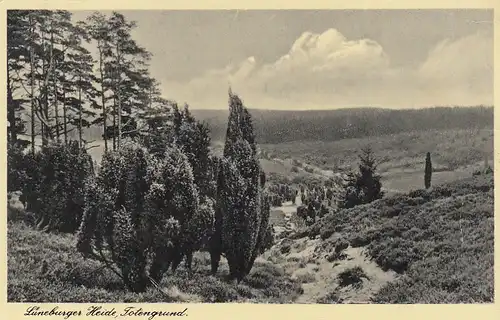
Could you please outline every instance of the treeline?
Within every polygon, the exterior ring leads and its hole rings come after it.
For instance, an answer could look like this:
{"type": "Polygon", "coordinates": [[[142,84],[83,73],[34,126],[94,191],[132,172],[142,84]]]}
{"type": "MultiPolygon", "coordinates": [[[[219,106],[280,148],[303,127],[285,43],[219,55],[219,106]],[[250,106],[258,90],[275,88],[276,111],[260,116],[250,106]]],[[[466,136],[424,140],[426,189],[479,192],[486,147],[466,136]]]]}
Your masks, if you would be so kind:
{"type": "Polygon", "coordinates": [[[7,48],[8,62],[7,79],[8,141],[15,144],[20,143],[26,146],[30,142],[34,153],[35,137],[40,136],[44,147],[50,141],[57,140],[67,142],[72,139],[77,139],[80,145],[85,145],[88,141],[84,131],[92,126],[98,128],[99,136],[94,138],[101,140],[105,137],[105,149],[119,150],[123,138],[137,136],[146,125],[150,115],[166,111],[172,103],[160,97],[159,82],[149,74],[149,62],[152,54],[137,43],[131,36],[131,32],[136,26],[135,22],[129,21],[121,14],[114,12],[108,16],[95,12],[84,21],[73,22],[69,11],[61,10],[9,10],[7,14],[7,48]],[[32,141],[21,141],[20,136],[28,133],[32,141]],[[95,58],[88,49],[91,45],[98,49],[95,58]]]}
{"type": "MultiPolygon", "coordinates": [[[[345,109],[320,111],[316,110],[304,111],[278,111],[250,109],[255,125],[256,138],[259,143],[266,144],[280,143],[294,141],[311,140],[332,141],[349,138],[357,138],[413,131],[418,131],[436,129],[470,129],[493,128],[493,107],[477,106],[479,107],[437,107],[421,109],[400,109],[396,110],[373,108],[345,109]]],[[[213,140],[224,140],[224,118],[228,116],[226,111],[212,110],[192,110],[197,118],[206,122],[210,126],[213,140]]]]}

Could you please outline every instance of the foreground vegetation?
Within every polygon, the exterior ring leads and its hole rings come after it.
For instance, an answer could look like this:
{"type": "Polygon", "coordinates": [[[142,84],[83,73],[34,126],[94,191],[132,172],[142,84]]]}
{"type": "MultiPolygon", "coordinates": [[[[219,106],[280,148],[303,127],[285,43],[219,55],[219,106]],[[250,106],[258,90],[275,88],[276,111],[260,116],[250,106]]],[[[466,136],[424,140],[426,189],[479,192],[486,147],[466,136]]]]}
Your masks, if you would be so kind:
{"type": "Polygon", "coordinates": [[[494,241],[493,174],[487,173],[432,188],[384,198],[343,210],[333,210],[308,227],[286,234],[268,251],[256,261],[250,273],[239,283],[229,280],[229,267],[224,257],[216,274],[211,274],[210,257],[206,251],[194,253],[191,272],[182,263],[176,272],[167,272],[157,287],[150,287],[143,293],[131,293],[119,278],[99,261],[86,260],[75,250],[76,238],[73,234],[47,233],[33,228],[34,217],[21,208],[9,208],[8,241],[8,300],[13,301],[105,302],[198,302],[315,303],[485,303],[493,301],[494,260],[493,249],[494,241]]]}
{"type": "Polygon", "coordinates": [[[348,247],[366,247],[369,255],[383,270],[392,270],[400,274],[399,279],[386,285],[371,299],[376,303],[477,303],[492,302],[494,295],[493,279],[494,271],[494,239],[493,174],[486,174],[472,177],[428,190],[418,190],[407,194],[390,197],[327,215],[307,229],[298,233],[295,237],[306,236],[312,238],[319,236],[322,240],[321,255],[333,254],[332,260],[342,260],[342,251],[348,247]]]}
{"type": "Polygon", "coordinates": [[[168,273],[159,284],[159,288],[149,287],[145,292],[139,293],[130,292],[123,283],[120,278],[98,261],[85,259],[75,250],[77,238],[72,234],[50,233],[35,230],[32,225],[19,219],[26,216],[22,212],[14,213],[10,210],[10,221],[8,225],[8,302],[105,302],[250,302],[291,303],[301,292],[300,284],[285,274],[282,268],[258,261],[244,281],[238,284],[227,280],[229,273],[227,262],[223,259],[217,275],[211,275],[210,258],[206,252],[196,253],[193,258],[193,269],[190,273],[182,264],[175,274],[168,273]]]}

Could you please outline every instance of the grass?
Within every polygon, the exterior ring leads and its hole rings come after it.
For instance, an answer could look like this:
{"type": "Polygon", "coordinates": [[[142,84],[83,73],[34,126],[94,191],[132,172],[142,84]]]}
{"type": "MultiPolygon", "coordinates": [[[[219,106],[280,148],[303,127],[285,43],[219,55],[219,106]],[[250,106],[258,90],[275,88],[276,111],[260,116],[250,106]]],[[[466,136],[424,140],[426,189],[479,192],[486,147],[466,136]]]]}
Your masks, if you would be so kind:
{"type": "Polygon", "coordinates": [[[321,304],[338,304],[343,302],[342,300],[335,291],[331,292],[330,292],[324,296],[317,299],[316,303],[321,304]]]}
{"type": "Polygon", "coordinates": [[[376,201],[372,203],[341,211],[326,216],[308,229],[307,236],[324,238],[321,251],[334,253],[339,244],[346,240],[351,247],[366,247],[370,256],[382,269],[394,271],[402,275],[398,280],[383,287],[373,298],[373,302],[380,303],[484,303],[493,301],[493,261],[494,257],[493,250],[494,239],[493,175],[481,175],[447,184],[429,191],[420,190],[376,201]]]}
{"type": "Polygon", "coordinates": [[[307,270],[303,269],[300,269],[295,272],[295,277],[299,283],[310,283],[315,281],[316,279],[315,275],[311,272],[307,270]]]}
{"type": "Polygon", "coordinates": [[[133,293],[126,290],[119,278],[96,261],[84,259],[75,249],[75,239],[74,235],[46,233],[35,230],[22,221],[8,221],[8,302],[163,302],[246,302],[289,303],[302,293],[299,281],[290,278],[282,269],[269,263],[256,262],[250,274],[239,284],[225,281],[228,271],[227,264],[222,263],[220,272],[215,276],[210,275],[210,261],[207,253],[196,253],[193,263],[194,271],[191,275],[181,266],[175,274],[168,273],[160,284],[164,293],[152,287],[143,293],[133,293]]]}

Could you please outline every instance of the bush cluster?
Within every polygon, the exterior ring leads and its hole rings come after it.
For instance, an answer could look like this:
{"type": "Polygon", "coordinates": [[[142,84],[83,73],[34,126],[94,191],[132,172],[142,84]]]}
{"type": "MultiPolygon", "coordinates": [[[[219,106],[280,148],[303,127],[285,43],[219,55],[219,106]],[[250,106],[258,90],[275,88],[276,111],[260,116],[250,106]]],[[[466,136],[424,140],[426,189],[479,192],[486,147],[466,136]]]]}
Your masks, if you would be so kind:
{"type": "Polygon", "coordinates": [[[270,206],[270,193],[265,184],[266,180],[259,163],[250,115],[237,96],[231,94],[228,134],[223,157],[219,158],[209,155],[210,140],[207,126],[195,120],[186,106],[182,112],[175,106],[173,112],[173,123],[164,122],[158,130],[104,154],[98,170],[94,171],[92,158],[77,142],[49,144],[34,154],[24,154],[20,148],[12,146],[8,149],[9,172],[8,186],[10,191],[20,191],[27,208],[35,214],[38,228],[77,233],[77,250],[86,257],[99,261],[123,281],[131,292],[145,292],[150,284],[157,285],[170,267],[174,272],[184,258],[190,272],[194,251],[207,250],[211,253],[212,271],[216,272],[221,255],[228,259],[231,277],[241,281],[251,271],[255,258],[274,244],[274,228],[269,224],[270,206]]]}
{"type": "Polygon", "coordinates": [[[85,149],[81,148],[77,141],[72,141],[67,144],[56,143],[45,146],[34,154],[26,153],[15,147],[9,148],[8,155],[9,160],[8,187],[10,191],[16,190],[22,192],[20,199],[25,206],[26,210],[34,213],[36,220],[37,227],[48,231],[53,230],[64,232],[75,232],[78,228],[83,214],[84,200],[83,196],[87,180],[93,176],[94,170],[92,159],[85,149]]]}
{"type": "Polygon", "coordinates": [[[119,151],[106,154],[101,162],[101,169],[96,178],[88,185],[85,213],[78,235],[78,250],[108,263],[112,261],[116,265],[123,280],[132,291],[137,292],[144,291],[148,283],[148,273],[154,281],[160,281],[163,274],[171,265],[174,270],[185,255],[190,262],[193,251],[200,247],[204,235],[211,229],[213,218],[213,206],[210,199],[200,203],[191,167],[187,158],[176,145],[172,145],[161,159],[150,155],[144,148],[124,148],[119,151]]]}

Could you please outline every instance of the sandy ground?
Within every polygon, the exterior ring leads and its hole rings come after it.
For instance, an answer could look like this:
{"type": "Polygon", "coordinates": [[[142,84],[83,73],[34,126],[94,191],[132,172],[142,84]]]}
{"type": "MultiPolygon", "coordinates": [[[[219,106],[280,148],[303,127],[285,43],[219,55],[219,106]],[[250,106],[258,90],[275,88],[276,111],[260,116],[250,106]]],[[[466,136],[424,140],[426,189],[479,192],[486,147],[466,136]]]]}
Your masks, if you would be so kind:
{"type": "Polygon", "coordinates": [[[295,302],[305,304],[315,303],[333,294],[344,303],[370,303],[370,298],[387,283],[396,279],[396,275],[393,271],[384,272],[375,262],[371,261],[364,248],[348,248],[344,250],[345,257],[341,260],[328,261],[325,254],[319,250],[321,239],[313,239],[304,238],[286,242],[291,243],[291,250],[283,255],[281,251],[282,246],[280,242],[258,259],[262,262],[266,261],[282,267],[291,277],[301,282],[304,292],[295,302]],[[368,278],[362,278],[362,283],[358,286],[351,285],[340,287],[338,275],[345,270],[360,267],[368,278]]]}

